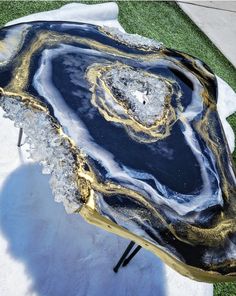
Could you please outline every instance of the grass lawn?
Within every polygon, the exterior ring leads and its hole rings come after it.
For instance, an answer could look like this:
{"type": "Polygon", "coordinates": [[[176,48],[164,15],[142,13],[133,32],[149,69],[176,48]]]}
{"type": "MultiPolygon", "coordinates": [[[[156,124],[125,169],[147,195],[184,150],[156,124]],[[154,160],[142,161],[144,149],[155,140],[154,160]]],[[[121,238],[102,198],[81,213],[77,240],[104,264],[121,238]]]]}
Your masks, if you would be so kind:
{"type": "MultiPolygon", "coordinates": [[[[179,8],[174,2],[123,2],[118,2],[120,11],[119,16],[119,20],[126,31],[132,33],[137,33],[141,35],[162,41],[166,46],[181,50],[193,55],[199,58],[208,64],[215,73],[226,81],[236,92],[236,70],[218,50],[211,42],[179,8]]],[[[58,8],[64,4],[68,4],[70,2],[60,1],[40,1],[36,2],[6,1],[0,2],[0,26],[11,20],[28,14],[58,8]]],[[[215,296],[236,296],[236,283],[215,284],[214,293],[215,296]]],[[[228,118],[236,133],[236,114],[228,118]]],[[[235,163],[236,161],[236,150],[233,155],[235,163]]],[[[85,1],[92,3],[96,1],[85,1]]]]}

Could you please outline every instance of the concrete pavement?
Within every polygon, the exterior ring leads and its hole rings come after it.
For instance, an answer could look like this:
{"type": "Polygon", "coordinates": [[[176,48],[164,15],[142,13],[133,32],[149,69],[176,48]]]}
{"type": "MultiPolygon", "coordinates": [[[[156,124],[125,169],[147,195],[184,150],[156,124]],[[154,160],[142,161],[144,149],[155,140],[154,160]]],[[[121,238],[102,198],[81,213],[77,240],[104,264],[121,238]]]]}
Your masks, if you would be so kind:
{"type": "Polygon", "coordinates": [[[177,1],[177,3],[181,8],[196,24],[209,38],[217,47],[224,55],[234,66],[236,69],[236,1],[177,1]]]}

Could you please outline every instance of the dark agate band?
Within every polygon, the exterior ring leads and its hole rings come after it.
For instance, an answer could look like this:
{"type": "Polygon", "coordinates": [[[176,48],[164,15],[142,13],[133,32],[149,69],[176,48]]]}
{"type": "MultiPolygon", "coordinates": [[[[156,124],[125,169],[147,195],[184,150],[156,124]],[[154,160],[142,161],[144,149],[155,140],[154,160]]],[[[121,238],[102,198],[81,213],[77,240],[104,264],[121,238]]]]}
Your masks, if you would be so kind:
{"type": "Polygon", "coordinates": [[[199,60],[186,54],[166,48],[159,43],[139,36],[130,36],[116,31],[85,24],[50,22],[35,22],[4,28],[0,31],[0,83],[1,91],[0,104],[8,117],[15,122],[16,127],[22,127],[30,144],[32,157],[43,165],[43,172],[51,174],[51,185],[56,201],[63,202],[67,212],[80,212],[89,222],[131,239],[151,250],[179,272],[193,278],[206,281],[229,280],[235,279],[236,267],[235,174],[225,136],[216,110],[217,88],[215,77],[207,66],[199,60]]]}

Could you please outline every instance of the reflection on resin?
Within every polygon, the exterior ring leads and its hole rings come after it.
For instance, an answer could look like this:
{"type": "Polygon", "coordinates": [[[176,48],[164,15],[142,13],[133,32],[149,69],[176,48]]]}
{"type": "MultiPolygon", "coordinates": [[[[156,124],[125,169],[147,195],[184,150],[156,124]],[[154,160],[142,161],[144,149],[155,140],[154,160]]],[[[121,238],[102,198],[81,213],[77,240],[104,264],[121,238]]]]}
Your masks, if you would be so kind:
{"type": "Polygon", "coordinates": [[[51,174],[50,183],[57,202],[62,202],[69,213],[79,213],[89,222],[132,240],[153,252],[180,273],[195,279],[205,281],[227,281],[236,279],[236,196],[235,175],[228,147],[216,109],[217,89],[215,77],[204,63],[186,54],[166,48],[158,42],[91,25],[54,22],[36,22],[0,29],[0,104],[9,119],[14,121],[16,127],[23,127],[31,148],[31,156],[43,165],[43,173],[51,174]]]}

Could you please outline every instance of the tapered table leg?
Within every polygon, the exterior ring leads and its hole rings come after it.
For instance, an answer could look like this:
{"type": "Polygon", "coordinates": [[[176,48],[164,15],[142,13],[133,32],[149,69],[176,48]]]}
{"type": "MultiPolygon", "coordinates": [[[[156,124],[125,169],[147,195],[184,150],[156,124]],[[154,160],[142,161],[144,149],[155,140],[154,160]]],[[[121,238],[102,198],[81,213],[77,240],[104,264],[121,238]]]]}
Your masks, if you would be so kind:
{"type": "Polygon", "coordinates": [[[139,251],[142,247],[141,246],[137,246],[134,250],[123,262],[122,266],[126,266],[132,259],[139,251]]]}
{"type": "Polygon", "coordinates": [[[17,146],[20,147],[21,145],[22,138],[23,134],[23,128],[20,128],[19,133],[17,146]]]}
{"type": "Polygon", "coordinates": [[[117,273],[124,260],[125,260],[129,253],[132,249],[135,244],[135,242],[131,241],[127,247],[123,254],[114,268],[113,267],[114,272],[116,272],[117,273]]]}

